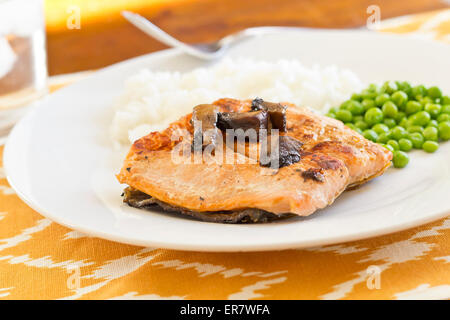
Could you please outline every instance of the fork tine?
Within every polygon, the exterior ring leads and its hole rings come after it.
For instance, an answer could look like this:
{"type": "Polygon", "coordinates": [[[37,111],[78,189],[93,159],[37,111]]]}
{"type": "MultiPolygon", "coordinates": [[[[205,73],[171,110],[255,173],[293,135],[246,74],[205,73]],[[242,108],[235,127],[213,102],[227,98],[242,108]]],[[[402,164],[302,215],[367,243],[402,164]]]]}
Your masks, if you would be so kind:
{"type": "Polygon", "coordinates": [[[180,48],[185,52],[189,54],[198,58],[210,60],[218,57],[218,55],[213,52],[207,52],[195,47],[180,41],[158,27],[147,19],[138,14],[128,11],[122,11],[121,13],[124,18],[140,30],[165,44],[172,47],[180,48]]]}

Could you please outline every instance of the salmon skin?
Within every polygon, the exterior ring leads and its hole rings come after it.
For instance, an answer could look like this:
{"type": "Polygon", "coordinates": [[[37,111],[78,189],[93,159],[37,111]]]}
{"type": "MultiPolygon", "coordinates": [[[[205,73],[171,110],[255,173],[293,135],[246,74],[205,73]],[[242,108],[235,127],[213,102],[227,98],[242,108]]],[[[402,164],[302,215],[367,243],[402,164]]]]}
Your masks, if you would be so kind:
{"type": "Polygon", "coordinates": [[[292,214],[275,214],[262,210],[251,208],[240,210],[222,211],[202,212],[190,210],[184,208],[171,206],[152,197],[142,192],[127,186],[124,191],[124,202],[133,207],[141,209],[154,209],[155,205],[165,211],[181,213],[182,214],[197,219],[208,222],[235,223],[255,223],[268,222],[285,218],[292,217],[292,214]]]}
{"type": "MultiPolygon", "coordinates": [[[[366,139],[337,120],[316,114],[308,109],[288,103],[281,103],[286,106],[286,132],[281,134],[294,138],[301,142],[301,160],[277,170],[260,166],[257,160],[252,157],[249,150],[260,147],[258,143],[240,150],[234,150],[235,163],[219,163],[203,157],[200,162],[184,161],[174,163],[171,152],[186,139],[192,138],[194,130],[191,121],[192,114],[186,115],[161,132],[153,132],[134,142],[117,177],[119,182],[130,186],[132,191],[140,191],[139,196],[149,196],[146,202],[133,201],[131,196],[124,200],[132,206],[143,207],[158,205],[166,210],[184,213],[203,220],[217,222],[258,222],[272,221],[274,217],[299,216],[306,216],[330,204],[346,189],[360,185],[381,174],[389,167],[393,155],[389,150],[366,139]],[[237,212],[245,212],[243,221],[236,213],[237,219],[226,218],[237,212]],[[173,140],[175,134],[184,130],[185,135],[173,140]],[[139,206],[135,203],[146,203],[146,206],[139,206]],[[248,215],[249,211],[259,213],[254,215],[248,215]],[[208,217],[220,217],[216,219],[208,217]]],[[[213,103],[220,112],[251,112],[252,103],[250,100],[221,99],[213,103]]]]}

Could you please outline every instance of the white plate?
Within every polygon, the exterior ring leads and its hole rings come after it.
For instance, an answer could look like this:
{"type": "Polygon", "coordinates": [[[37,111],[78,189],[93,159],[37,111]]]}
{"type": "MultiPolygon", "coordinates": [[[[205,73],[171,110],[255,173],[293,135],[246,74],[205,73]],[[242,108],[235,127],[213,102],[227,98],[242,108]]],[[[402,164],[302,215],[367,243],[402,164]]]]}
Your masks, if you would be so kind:
{"type": "MultiPolygon", "coordinates": [[[[186,71],[205,63],[170,50],[127,61],[102,70],[88,78],[52,94],[17,125],[8,140],[4,155],[4,163],[8,180],[23,200],[37,211],[63,225],[99,237],[131,244],[187,250],[212,251],[252,251],[295,248],[329,244],[385,234],[419,225],[446,216],[450,211],[450,143],[443,143],[437,153],[412,152],[410,165],[404,170],[389,169],[386,174],[354,191],[344,193],[333,205],[306,218],[297,218],[276,223],[252,225],[230,225],[200,222],[165,213],[138,210],[122,204],[120,195],[123,187],[114,178],[120,167],[123,155],[113,151],[107,134],[113,100],[122,91],[124,79],[146,66],[156,70],[171,70],[186,71]]],[[[297,58],[308,65],[318,63],[323,65],[334,64],[353,69],[364,81],[371,82],[398,79],[441,86],[446,92],[450,92],[450,46],[395,36],[353,31],[305,31],[254,39],[233,49],[230,53],[231,57],[244,56],[268,60],[283,58],[297,58]]]]}

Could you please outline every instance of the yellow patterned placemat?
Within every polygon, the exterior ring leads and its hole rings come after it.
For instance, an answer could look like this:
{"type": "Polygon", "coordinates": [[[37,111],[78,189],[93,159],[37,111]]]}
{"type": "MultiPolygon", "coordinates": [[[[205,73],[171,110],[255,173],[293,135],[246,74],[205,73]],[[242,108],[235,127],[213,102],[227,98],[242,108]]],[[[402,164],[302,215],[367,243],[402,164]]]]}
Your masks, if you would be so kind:
{"type": "MultiPolygon", "coordinates": [[[[258,253],[202,253],[138,247],[116,243],[88,236],[61,226],[41,216],[21,201],[7,183],[0,160],[0,299],[246,299],[408,299],[423,298],[450,299],[450,217],[427,225],[394,234],[350,243],[299,250],[258,253]]],[[[381,24],[383,30],[401,33],[413,32],[420,36],[437,38],[443,41],[450,41],[450,9],[416,16],[404,17],[381,24]]],[[[0,159],[4,150],[0,146],[0,159]]]]}

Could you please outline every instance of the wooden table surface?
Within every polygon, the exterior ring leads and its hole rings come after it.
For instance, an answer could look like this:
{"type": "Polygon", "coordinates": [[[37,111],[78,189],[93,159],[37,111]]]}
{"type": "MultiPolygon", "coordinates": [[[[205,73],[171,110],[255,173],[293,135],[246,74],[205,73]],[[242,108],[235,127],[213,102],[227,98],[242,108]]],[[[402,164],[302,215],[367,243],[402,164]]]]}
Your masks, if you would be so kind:
{"type": "Polygon", "coordinates": [[[111,0],[107,1],[83,0],[46,0],[48,61],[50,75],[60,74],[99,68],[119,61],[166,48],[161,43],[148,37],[125,21],[120,15],[120,9],[128,9],[141,13],[163,29],[182,40],[191,43],[213,41],[232,32],[251,26],[273,25],[327,28],[350,28],[364,26],[368,18],[367,7],[374,4],[380,6],[382,19],[448,7],[448,1],[438,0],[287,0],[132,0],[111,0]],[[80,16],[80,29],[68,29],[66,22],[73,10],[73,4],[79,8],[80,16]]]}

